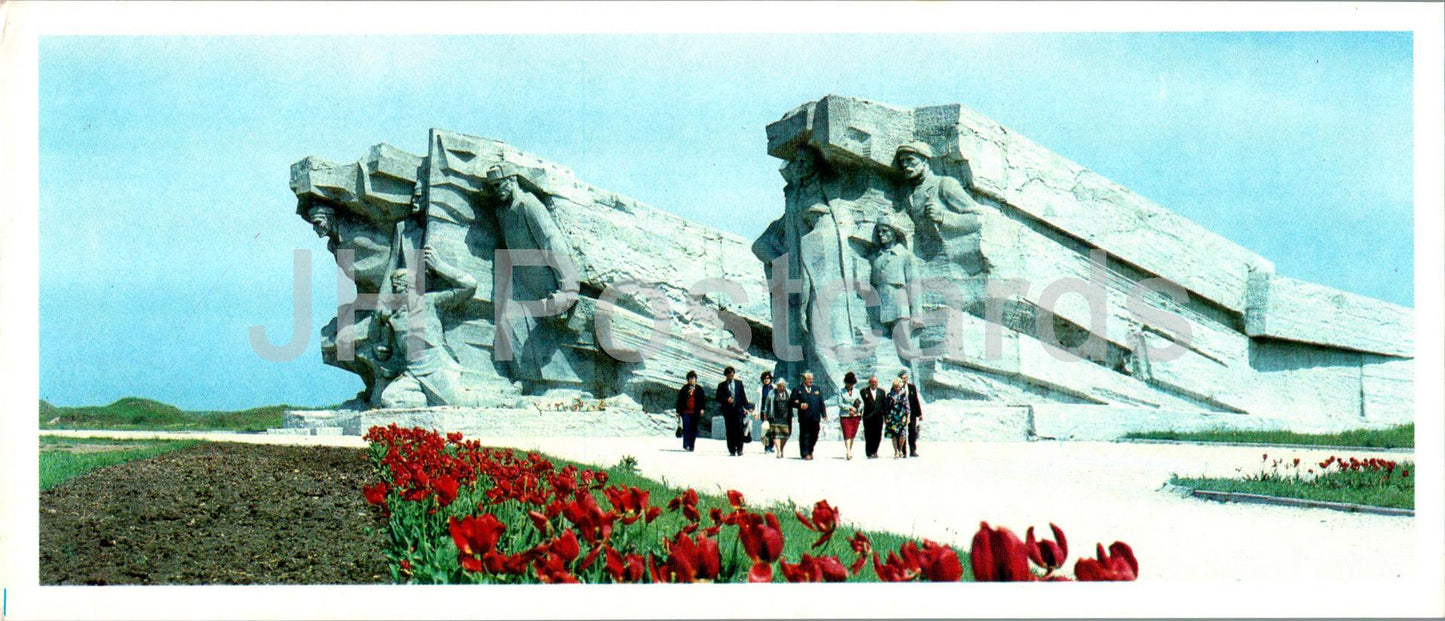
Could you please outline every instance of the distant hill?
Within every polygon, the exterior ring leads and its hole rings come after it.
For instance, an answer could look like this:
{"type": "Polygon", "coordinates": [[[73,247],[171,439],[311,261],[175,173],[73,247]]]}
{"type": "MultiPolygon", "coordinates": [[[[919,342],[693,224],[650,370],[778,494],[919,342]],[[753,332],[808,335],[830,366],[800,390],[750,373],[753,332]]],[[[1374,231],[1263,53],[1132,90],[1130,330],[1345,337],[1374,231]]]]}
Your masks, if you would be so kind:
{"type": "Polygon", "coordinates": [[[104,406],[63,407],[54,405],[44,400],[39,401],[39,425],[43,429],[197,430],[214,430],[259,432],[269,428],[281,428],[284,411],[291,409],[306,409],[288,405],[273,405],[237,411],[187,411],[163,402],[137,397],[126,397],[104,406]]]}

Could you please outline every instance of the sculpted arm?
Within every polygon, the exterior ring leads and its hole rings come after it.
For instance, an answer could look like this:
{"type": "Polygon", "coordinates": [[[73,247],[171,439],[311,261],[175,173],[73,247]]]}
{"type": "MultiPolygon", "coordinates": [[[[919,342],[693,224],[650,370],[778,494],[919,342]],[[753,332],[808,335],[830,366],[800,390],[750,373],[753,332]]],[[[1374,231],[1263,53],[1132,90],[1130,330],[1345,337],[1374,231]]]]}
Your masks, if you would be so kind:
{"type": "Polygon", "coordinates": [[[938,195],[944,209],[938,209],[938,205],[931,205],[933,213],[941,227],[949,231],[961,234],[973,233],[980,228],[980,215],[983,211],[983,207],[973,199],[957,180],[951,177],[943,177],[940,181],[938,195]]]}
{"type": "Polygon", "coordinates": [[[438,306],[454,307],[465,303],[473,297],[478,287],[476,280],[470,275],[441,259],[433,248],[428,246],[423,249],[423,258],[427,267],[444,280],[448,281],[452,286],[443,291],[436,293],[438,306]]]}

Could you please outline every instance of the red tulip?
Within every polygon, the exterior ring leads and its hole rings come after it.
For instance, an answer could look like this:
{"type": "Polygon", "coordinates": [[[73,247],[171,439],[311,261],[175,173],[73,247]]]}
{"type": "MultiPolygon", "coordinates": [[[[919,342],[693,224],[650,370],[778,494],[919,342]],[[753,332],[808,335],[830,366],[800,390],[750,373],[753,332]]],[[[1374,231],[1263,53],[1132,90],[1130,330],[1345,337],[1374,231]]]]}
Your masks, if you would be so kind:
{"type": "Polygon", "coordinates": [[[743,495],[736,490],[726,490],[727,497],[734,511],[738,511],[743,507],[744,501],[743,495]]]}
{"type": "Polygon", "coordinates": [[[536,560],[533,567],[537,575],[538,580],[543,583],[580,583],[579,579],[568,571],[567,566],[568,561],[555,553],[549,553],[536,560]]]}
{"type": "Polygon", "coordinates": [[[527,513],[538,533],[544,536],[549,535],[551,530],[551,525],[549,519],[543,514],[536,511],[528,511],[527,513]]]}
{"type": "Polygon", "coordinates": [[[453,476],[446,475],[432,479],[432,487],[437,497],[438,503],[442,506],[447,506],[456,499],[459,488],[459,483],[453,476]]]}
{"type": "Polygon", "coordinates": [[[574,500],[563,506],[562,515],[573,524],[585,540],[591,545],[595,545],[606,540],[610,537],[617,515],[614,511],[604,513],[589,492],[580,490],[575,493],[574,500]]]}
{"type": "Polygon", "coordinates": [[[873,564],[877,575],[882,582],[898,582],[911,581],[919,575],[921,569],[915,566],[911,567],[895,553],[890,552],[886,561],[881,562],[878,553],[874,551],[873,558],[873,564]]]}
{"type": "Polygon", "coordinates": [[[614,581],[620,583],[635,583],[641,581],[646,571],[642,556],[637,554],[622,555],[609,546],[604,546],[605,558],[604,568],[614,581]]]}
{"type": "Polygon", "coordinates": [[[773,572],[771,563],[756,562],[752,566],[748,574],[748,582],[753,583],[768,583],[773,581],[773,572]]]}
{"type": "Polygon", "coordinates": [[[979,531],[975,534],[970,551],[971,564],[975,580],[982,582],[998,582],[1031,581],[1035,578],[1029,568],[1027,547],[1013,532],[1003,526],[993,530],[986,522],[981,522],[979,531]]]}
{"type": "Polygon", "coordinates": [[[780,558],[783,548],[784,540],[778,518],[770,512],[764,516],[744,512],[738,519],[738,537],[748,557],[756,563],[770,564],[780,558]]]}
{"type": "Polygon", "coordinates": [[[667,553],[669,557],[659,565],[654,557],[649,557],[649,565],[655,582],[710,582],[716,578],[720,569],[720,552],[716,541],[700,535],[695,538],[680,532],[671,542],[667,553]]]}
{"type": "Polygon", "coordinates": [[[507,526],[489,512],[479,518],[471,516],[459,520],[454,516],[450,518],[448,526],[450,535],[459,552],[459,560],[465,570],[473,572],[481,571],[483,568],[480,557],[493,550],[507,526]]]}
{"type": "Polygon", "coordinates": [[[813,557],[805,552],[797,564],[790,564],[785,561],[779,563],[786,582],[841,582],[847,579],[848,573],[841,563],[836,557],[828,556],[813,557]]]}
{"type": "Polygon", "coordinates": [[[1034,529],[1031,525],[1027,530],[1025,545],[1029,558],[1038,566],[1051,573],[1063,565],[1068,555],[1067,541],[1062,530],[1051,522],[1050,527],[1055,537],[1054,541],[1045,540],[1035,541],[1034,529]]]}
{"type": "Polygon", "coordinates": [[[363,494],[368,503],[375,505],[384,505],[389,487],[384,481],[376,484],[363,487],[363,494]]]}
{"type": "Polygon", "coordinates": [[[560,556],[568,562],[575,560],[580,553],[580,544],[574,531],[570,530],[565,530],[562,534],[552,541],[550,547],[552,552],[560,556]]]}
{"type": "Polygon", "coordinates": [[[797,518],[807,529],[821,533],[812,547],[816,548],[825,544],[832,536],[838,525],[838,510],[830,505],[826,500],[820,500],[815,504],[810,521],[802,512],[794,512],[797,518]]]}
{"type": "MultiPolygon", "coordinates": [[[[916,563],[920,570],[920,574],[926,581],[941,582],[955,582],[961,579],[963,571],[956,552],[949,546],[941,545],[928,540],[924,540],[922,549],[916,553],[916,563]]],[[[904,547],[912,548],[911,542],[904,547]]]]}
{"type": "Polygon", "coordinates": [[[855,561],[849,566],[850,573],[857,575],[861,570],[871,554],[872,550],[871,542],[865,534],[861,531],[855,531],[855,535],[848,540],[856,555],[855,561]]]}
{"type": "Polygon", "coordinates": [[[1108,549],[1107,556],[1103,544],[1097,544],[1097,559],[1080,559],[1076,562],[1074,574],[1078,581],[1134,581],[1138,574],[1138,565],[1131,548],[1127,544],[1115,541],[1108,549]]]}
{"type": "Polygon", "coordinates": [[[681,508],[684,515],[689,521],[696,522],[700,520],[701,516],[697,508],[698,496],[694,489],[690,488],[672,499],[668,505],[669,510],[674,510],[681,508]]]}
{"type": "Polygon", "coordinates": [[[631,524],[645,516],[648,510],[648,500],[649,492],[635,487],[619,487],[604,488],[603,492],[624,524],[631,524]]]}

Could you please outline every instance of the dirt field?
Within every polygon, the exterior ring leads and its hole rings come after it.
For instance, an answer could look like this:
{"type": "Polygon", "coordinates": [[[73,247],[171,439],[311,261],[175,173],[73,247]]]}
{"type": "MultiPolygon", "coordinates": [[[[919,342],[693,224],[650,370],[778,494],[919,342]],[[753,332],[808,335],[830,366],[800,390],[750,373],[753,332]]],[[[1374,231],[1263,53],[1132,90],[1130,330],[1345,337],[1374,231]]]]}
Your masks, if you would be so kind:
{"type": "Polygon", "coordinates": [[[220,444],[204,444],[146,460],[126,463],[87,474],[40,494],[40,583],[46,584],[329,584],[386,582],[379,512],[367,506],[359,491],[370,473],[364,452],[351,448],[220,444]]]}

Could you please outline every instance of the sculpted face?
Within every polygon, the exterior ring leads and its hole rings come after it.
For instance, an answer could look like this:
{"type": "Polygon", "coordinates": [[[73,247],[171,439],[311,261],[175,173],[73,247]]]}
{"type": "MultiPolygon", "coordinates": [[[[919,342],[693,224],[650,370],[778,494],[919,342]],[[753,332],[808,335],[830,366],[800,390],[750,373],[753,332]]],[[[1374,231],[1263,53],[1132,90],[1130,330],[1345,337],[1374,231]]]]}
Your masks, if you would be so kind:
{"type": "Polygon", "coordinates": [[[323,207],[313,207],[309,213],[309,221],[312,223],[315,234],[319,237],[323,237],[327,236],[332,232],[334,224],[334,214],[331,209],[323,207]]]}
{"type": "Polygon", "coordinates": [[[496,192],[497,196],[501,201],[506,202],[511,201],[518,187],[515,177],[505,177],[496,185],[496,192]]]}
{"type": "Polygon", "coordinates": [[[884,226],[879,228],[878,233],[878,244],[883,247],[888,247],[896,241],[896,232],[889,226],[884,226]]]}
{"type": "Polygon", "coordinates": [[[400,269],[393,272],[391,278],[392,289],[394,293],[403,294],[409,293],[411,285],[408,270],[400,269]]]}
{"type": "Polygon", "coordinates": [[[897,162],[904,174],[905,178],[911,181],[923,178],[928,169],[928,165],[926,159],[915,153],[907,152],[899,156],[897,162]]]}

